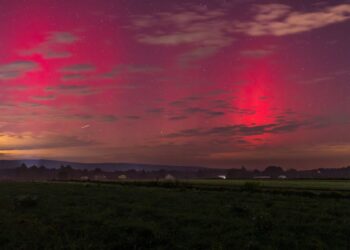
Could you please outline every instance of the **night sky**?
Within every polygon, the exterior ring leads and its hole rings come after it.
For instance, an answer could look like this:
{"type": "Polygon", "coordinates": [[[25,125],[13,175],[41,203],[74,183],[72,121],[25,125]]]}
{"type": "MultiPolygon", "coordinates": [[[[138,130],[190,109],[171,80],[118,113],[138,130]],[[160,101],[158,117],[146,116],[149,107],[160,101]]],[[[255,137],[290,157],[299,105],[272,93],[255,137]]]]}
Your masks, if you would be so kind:
{"type": "Polygon", "coordinates": [[[262,168],[272,164],[298,169],[345,166],[350,164],[350,1],[277,1],[221,0],[199,1],[135,0],[0,0],[0,159],[43,158],[87,162],[130,162],[219,167],[233,167],[262,168]]]}

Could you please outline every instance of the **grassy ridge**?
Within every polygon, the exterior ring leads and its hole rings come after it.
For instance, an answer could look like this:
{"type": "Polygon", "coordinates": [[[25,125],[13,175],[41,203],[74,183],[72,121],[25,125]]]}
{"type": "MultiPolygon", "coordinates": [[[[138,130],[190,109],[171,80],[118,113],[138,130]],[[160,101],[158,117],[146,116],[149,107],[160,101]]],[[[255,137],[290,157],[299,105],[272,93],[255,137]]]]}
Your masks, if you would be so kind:
{"type": "MultiPolygon", "coordinates": [[[[257,192],[245,182],[229,181],[194,181],[190,185],[233,185],[246,187],[241,189],[208,190],[204,188],[188,188],[174,185],[170,188],[160,188],[156,186],[136,186],[131,183],[123,185],[81,183],[0,183],[0,249],[346,249],[350,246],[348,238],[350,234],[350,199],[340,199],[336,197],[311,197],[290,193],[275,194],[261,190],[257,192]],[[24,196],[38,198],[33,204],[19,203],[15,201],[24,196]]],[[[343,189],[344,184],[334,183],[335,190],[343,189]]],[[[278,182],[267,182],[263,181],[263,185],[277,185],[278,182]]],[[[287,181],[292,185],[303,185],[296,183],[287,181]]],[[[324,184],[314,183],[318,188],[324,184]]]]}

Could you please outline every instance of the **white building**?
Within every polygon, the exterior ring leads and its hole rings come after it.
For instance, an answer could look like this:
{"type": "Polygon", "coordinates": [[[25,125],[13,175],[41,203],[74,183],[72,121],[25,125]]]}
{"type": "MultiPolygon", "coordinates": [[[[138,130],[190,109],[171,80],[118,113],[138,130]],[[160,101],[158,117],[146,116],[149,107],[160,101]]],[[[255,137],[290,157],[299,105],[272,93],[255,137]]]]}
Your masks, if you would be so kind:
{"type": "Polygon", "coordinates": [[[169,174],[167,174],[164,178],[164,180],[171,181],[175,181],[176,179],[173,175],[169,174]]]}
{"type": "Polygon", "coordinates": [[[127,176],[123,174],[121,175],[119,175],[118,178],[120,180],[126,180],[127,178],[127,176]]]}
{"type": "Polygon", "coordinates": [[[87,176],[81,176],[79,179],[82,181],[88,181],[89,179],[89,177],[87,176]]]}
{"type": "Polygon", "coordinates": [[[104,175],[95,175],[94,178],[94,180],[99,181],[103,181],[107,180],[107,177],[104,175]]]}

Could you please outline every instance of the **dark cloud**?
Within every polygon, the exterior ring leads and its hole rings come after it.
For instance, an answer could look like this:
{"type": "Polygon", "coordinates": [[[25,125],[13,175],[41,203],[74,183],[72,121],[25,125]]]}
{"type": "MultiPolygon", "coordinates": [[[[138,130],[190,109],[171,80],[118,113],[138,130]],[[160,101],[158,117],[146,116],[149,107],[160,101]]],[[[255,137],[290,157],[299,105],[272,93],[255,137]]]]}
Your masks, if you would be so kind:
{"type": "Polygon", "coordinates": [[[148,64],[120,64],[116,66],[111,70],[112,71],[103,74],[102,76],[105,78],[114,78],[117,76],[125,74],[142,74],[159,73],[163,71],[162,67],[154,65],[148,64]]]}
{"type": "Polygon", "coordinates": [[[256,58],[263,58],[272,54],[273,52],[273,50],[271,49],[252,49],[250,50],[244,50],[240,52],[241,55],[245,57],[256,58]]]}
{"type": "Polygon", "coordinates": [[[212,56],[218,52],[219,48],[215,47],[199,47],[201,48],[196,48],[190,51],[186,52],[179,56],[178,61],[178,62],[181,66],[186,67],[192,66],[193,67],[197,65],[195,64],[190,64],[196,61],[204,59],[212,56]]]}
{"type": "Polygon", "coordinates": [[[171,106],[182,106],[186,105],[186,101],[182,100],[175,100],[177,101],[173,101],[169,103],[171,106]]]}
{"type": "Polygon", "coordinates": [[[105,115],[101,117],[101,120],[105,122],[114,122],[118,120],[118,117],[114,115],[105,115]]]}
{"type": "Polygon", "coordinates": [[[164,112],[164,108],[152,108],[154,109],[150,109],[146,110],[146,112],[156,114],[160,114],[164,112]]]}
{"type": "Polygon", "coordinates": [[[94,119],[94,116],[90,114],[73,114],[75,115],[71,115],[70,117],[75,118],[81,120],[89,120],[94,119]]]}
{"type": "Polygon", "coordinates": [[[68,58],[72,56],[72,53],[71,53],[67,51],[46,51],[48,52],[44,51],[46,52],[40,52],[45,55],[44,58],[49,59],[55,59],[64,58],[68,58]]]}
{"type": "Polygon", "coordinates": [[[0,137],[7,138],[5,141],[8,141],[8,143],[4,144],[0,142],[0,150],[5,150],[9,151],[14,150],[30,150],[41,149],[58,148],[75,147],[88,146],[96,142],[81,139],[75,136],[67,136],[52,134],[45,134],[36,136],[31,134],[0,134],[0,137]]]}
{"type": "Polygon", "coordinates": [[[181,115],[183,116],[179,115],[181,116],[173,116],[169,117],[169,120],[174,121],[184,120],[188,118],[187,116],[181,115]]]}
{"type": "Polygon", "coordinates": [[[124,117],[130,120],[137,120],[141,119],[141,116],[133,115],[128,115],[124,117]]]}
{"type": "Polygon", "coordinates": [[[236,23],[236,31],[242,32],[251,36],[265,36],[263,35],[281,36],[299,33],[308,31],[327,26],[329,25],[346,21],[350,19],[350,4],[344,3],[309,12],[304,12],[293,10],[290,6],[283,4],[265,4],[257,5],[253,8],[256,13],[253,21],[243,22],[236,23]]]}
{"type": "Polygon", "coordinates": [[[15,106],[16,108],[16,105],[11,103],[0,103],[0,110],[10,110],[14,108],[15,106]]]}
{"type": "Polygon", "coordinates": [[[264,125],[254,125],[250,126],[241,124],[242,125],[232,125],[216,127],[208,129],[204,129],[198,128],[182,130],[178,132],[166,135],[166,137],[170,138],[185,137],[210,136],[228,136],[226,137],[235,136],[243,137],[246,136],[261,135],[267,133],[274,134],[281,133],[285,133],[294,131],[302,127],[306,127],[308,123],[304,122],[286,122],[281,124],[277,124],[273,123],[264,125]]]}
{"type": "Polygon", "coordinates": [[[213,10],[208,9],[201,6],[190,6],[185,7],[181,7],[169,12],[164,11],[150,15],[141,15],[133,17],[132,25],[132,29],[137,32],[137,40],[141,43],[152,45],[171,46],[187,45],[193,48],[179,56],[179,63],[186,67],[190,62],[200,60],[211,56],[217,53],[219,49],[231,45],[234,40],[233,36],[228,33],[230,33],[231,25],[227,19],[228,13],[226,8],[220,8],[213,10]]]}
{"type": "Polygon", "coordinates": [[[296,77],[294,81],[300,84],[312,85],[321,84],[334,84],[335,82],[338,84],[348,84],[350,77],[350,70],[348,69],[339,69],[329,72],[321,72],[323,73],[316,75],[314,75],[310,78],[306,78],[308,79],[296,77]]]}
{"type": "Polygon", "coordinates": [[[31,99],[39,101],[44,101],[55,100],[56,98],[56,96],[52,94],[48,94],[50,95],[40,95],[32,96],[31,99]]]}
{"type": "Polygon", "coordinates": [[[195,6],[190,9],[179,9],[178,11],[168,12],[162,12],[151,15],[135,16],[133,22],[133,28],[140,32],[137,38],[139,42],[149,44],[175,46],[173,45],[191,44],[209,46],[221,47],[229,45],[233,40],[230,36],[226,36],[229,25],[223,19],[227,14],[224,9],[210,10],[196,6],[195,6]],[[159,28],[163,26],[174,28],[160,33],[154,33],[144,32],[144,30],[159,28]]]}
{"type": "Polygon", "coordinates": [[[79,38],[75,35],[69,32],[52,32],[48,37],[48,41],[49,41],[53,43],[64,44],[72,44],[79,40],[79,38]]]}
{"type": "Polygon", "coordinates": [[[201,114],[209,116],[221,116],[225,114],[225,112],[212,110],[208,109],[200,108],[196,107],[195,107],[188,108],[184,110],[183,109],[183,113],[189,115],[201,114]]]}
{"type": "Polygon", "coordinates": [[[41,69],[40,68],[40,67],[36,62],[30,61],[16,61],[9,63],[0,65],[0,80],[3,80],[14,79],[24,75],[29,72],[37,70],[41,69]]]}
{"type": "Polygon", "coordinates": [[[19,104],[20,106],[25,107],[41,107],[45,105],[39,103],[33,102],[23,102],[19,104]]]}
{"type": "Polygon", "coordinates": [[[73,44],[79,40],[77,36],[71,33],[67,32],[50,32],[46,37],[45,41],[41,43],[37,46],[33,48],[21,50],[19,53],[24,56],[30,56],[38,54],[42,56],[46,59],[55,59],[68,58],[72,56],[72,53],[66,50],[66,46],[73,44]]]}
{"type": "Polygon", "coordinates": [[[55,93],[57,95],[92,95],[100,92],[102,90],[95,88],[90,87],[92,86],[84,85],[79,85],[65,84],[61,84],[53,87],[48,87],[47,86],[46,91],[51,91],[55,93]]]}
{"type": "Polygon", "coordinates": [[[62,80],[65,81],[72,81],[76,80],[78,81],[85,80],[86,78],[86,76],[82,74],[78,73],[72,73],[70,74],[66,74],[62,76],[62,80]]]}
{"type": "Polygon", "coordinates": [[[75,64],[67,66],[63,67],[60,71],[62,72],[75,73],[82,73],[91,72],[96,70],[96,67],[94,65],[88,64],[75,64]]]}
{"type": "Polygon", "coordinates": [[[212,103],[210,104],[212,104],[214,108],[225,109],[231,108],[232,105],[229,104],[228,101],[224,100],[214,100],[210,102],[212,103]]]}

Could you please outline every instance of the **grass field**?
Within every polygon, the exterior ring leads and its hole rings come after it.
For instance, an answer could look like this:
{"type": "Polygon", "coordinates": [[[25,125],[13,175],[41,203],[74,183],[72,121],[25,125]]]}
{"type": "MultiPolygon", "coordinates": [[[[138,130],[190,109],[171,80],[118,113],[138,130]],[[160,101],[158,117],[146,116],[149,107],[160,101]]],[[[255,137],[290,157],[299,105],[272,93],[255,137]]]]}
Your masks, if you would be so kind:
{"type": "Polygon", "coordinates": [[[226,186],[239,187],[248,183],[259,183],[260,188],[271,188],[296,189],[309,190],[332,191],[350,191],[350,180],[202,180],[192,180],[188,182],[199,185],[218,186],[226,186]]]}
{"type": "Polygon", "coordinates": [[[122,185],[95,183],[0,183],[0,249],[350,249],[350,199],[348,195],[350,184],[346,181],[238,181],[197,180],[178,183],[126,182],[122,185]]]}

